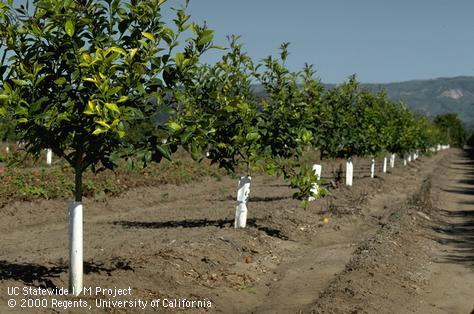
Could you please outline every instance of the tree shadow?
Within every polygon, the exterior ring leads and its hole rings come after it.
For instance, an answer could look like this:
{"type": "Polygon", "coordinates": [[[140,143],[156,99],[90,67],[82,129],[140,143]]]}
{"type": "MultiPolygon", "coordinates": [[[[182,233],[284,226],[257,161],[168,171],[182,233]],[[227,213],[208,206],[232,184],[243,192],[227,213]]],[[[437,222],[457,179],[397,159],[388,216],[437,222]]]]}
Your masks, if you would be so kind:
{"type": "MultiPolygon", "coordinates": [[[[442,262],[451,263],[457,263],[465,265],[469,267],[474,267],[474,207],[473,210],[466,209],[450,210],[437,209],[440,213],[441,225],[434,226],[433,229],[436,233],[435,240],[444,245],[448,245],[447,254],[443,256],[442,262]]],[[[463,184],[466,186],[461,188],[442,189],[445,193],[459,194],[471,196],[474,195],[474,179],[466,179],[458,180],[457,184],[463,184]]],[[[471,148],[464,150],[464,161],[455,163],[466,167],[462,171],[469,173],[474,169],[474,150],[471,148]]],[[[474,205],[474,198],[471,200],[461,200],[457,202],[460,205],[474,205]]]]}
{"type": "MultiPolygon", "coordinates": [[[[127,221],[116,221],[112,222],[113,225],[120,226],[126,229],[138,228],[149,229],[158,229],[181,228],[203,228],[207,227],[230,228],[234,226],[234,219],[218,219],[214,220],[204,219],[187,219],[185,220],[155,222],[127,221]]],[[[258,219],[250,218],[247,221],[247,227],[256,229],[264,233],[269,236],[278,238],[284,240],[290,239],[280,231],[282,230],[272,228],[264,225],[259,222],[258,219]]]]}
{"type": "Polygon", "coordinates": [[[2,260],[0,262],[0,280],[11,280],[20,281],[25,284],[31,286],[40,287],[46,289],[48,288],[53,289],[57,288],[52,281],[52,278],[56,278],[60,276],[60,274],[67,271],[67,267],[63,266],[53,266],[49,267],[32,263],[13,263],[2,260]]]}
{"type": "Polygon", "coordinates": [[[445,192],[452,193],[461,194],[474,195],[474,189],[456,188],[458,189],[440,189],[445,192]]]}
{"type": "MultiPolygon", "coordinates": [[[[253,196],[249,196],[249,200],[248,201],[249,203],[266,202],[272,202],[276,201],[292,199],[292,197],[290,196],[273,196],[263,197],[253,196]]],[[[231,201],[235,201],[236,203],[236,196],[228,195],[221,199],[217,199],[218,202],[219,201],[224,202],[231,201]]],[[[216,199],[210,199],[211,201],[215,201],[216,199]]]]}
{"type": "MultiPolygon", "coordinates": [[[[46,289],[55,289],[59,288],[53,283],[53,278],[59,278],[62,273],[67,273],[68,269],[68,266],[64,264],[59,264],[50,266],[46,266],[34,263],[16,263],[3,260],[0,260],[0,281],[5,280],[10,280],[19,281],[26,285],[46,289]]],[[[120,259],[113,259],[110,266],[106,266],[102,263],[91,261],[85,261],[83,265],[83,270],[84,274],[101,273],[105,273],[110,277],[115,270],[133,270],[129,261],[125,261],[120,259]]]]}
{"type": "Polygon", "coordinates": [[[292,199],[292,197],[290,196],[275,196],[261,197],[255,196],[257,197],[251,197],[249,198],[249,202],[272,202],[276,201],[292,199]]]}
{"type": "Polygon", "coordinates": [[[200,228],[212,226],[220,228],[224,228],[232,226],[234,223],[234,219],[219,219],[215,220],[201,219],[189,219],[185,220],[168,221],[156,222],[152,222],[130,221],[116,221],[112,222],[113,225],[117,225],[127,229],[137,228],[150,229],[157,229],[180,228],[200,228]]]}

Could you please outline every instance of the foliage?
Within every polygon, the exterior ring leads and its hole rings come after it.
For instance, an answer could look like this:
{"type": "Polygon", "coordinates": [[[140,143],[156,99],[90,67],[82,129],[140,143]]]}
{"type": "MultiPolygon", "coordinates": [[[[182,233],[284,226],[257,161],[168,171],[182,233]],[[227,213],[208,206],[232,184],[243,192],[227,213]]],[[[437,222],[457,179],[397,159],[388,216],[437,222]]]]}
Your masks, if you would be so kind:
{"type": "Polygon", "coordinates": [[[441,135],[444,140],[444,143],[448,143],[453,146],[462,148],[467,142],[468,134],[463,124],[456,113],[448,113],[446,114],[438,115],[434,120],[435,125],[440,129],[441,135]]]}
{"type": "Polygon", "coordinates": [[[283,176],[286,180],[291,182],[290,186],[299,190],[294,194],[295,198],[305,201],[312,195],[311,190],[312,184],[319,181],[309,165],[300,161],[305,150],[311,147],[313,142],[315,126],[314,118],[320,94],[321,88],[312,77],[314,73],[311,66],[306,65],[302,73],[294,73],[289,71],[285,65],[288,54],[288,43],[281,44],[279,58],[269,57],[265,58],[259,66],[262,70],[254,75],[264,87],[267,97],[262,100],[259,125],[262,145],[265,149],[265,153],[268,157],[264,169],[269,173],[283,176]],[[298,83],[300,77],[303,83],[301,88],[298,83]]]}
{"type": "MultiPolygon", "coordinates": [[[[299,199],[303,199],[310,195],[311,182],[317,179],[307,166],[300,164],[300,157],[306,147],[310,145],[312,134],[309,129],[311,120],[309,112],[310,107],[304,102],[303,91],[299,89],[297,82],[298,73],[291,73],[284,65],[288,53],[286,44],[282,45],[280,58],[267,57],[262,63],[255,66],[253,61],[242,51],[242,45],[238,43],[238,37],[231,36],[229,49],[215,65],[205,65],[201,66],[193,83],[188,85],[181,93],[183,106],[176,118],[170,123],[175,131],[174,137],[188,142],[187,148],[197,160],[206,157],[228,171],[234,173],[241,163],[246,165],[247,176],[254,170],[262,170],[272,175],[281,175],[291,182],[291,186],[301,188],[294,196],[299,199]],[[262,100],[255,98],[251,88],[252,77],[263,83],[269,97],[262,100]],[[198,126],[192,136],[183,130],[190,130],[194,126],[198,126]]],[[[311,90],[306,90],[306,97],[310,97],[311,90]]]]}
{"type": "Polygon", "coordinates": [[[4,118],[0,118],[0,141],[5,142],[12,142],[18,140],[17,135],[15,131],[16,126],[15,122],[9,119],[4,118]]]}
{"type": "Polygon", "coordinates": [[[43,148],[51,148],[56,155],[65,158],[76,172],[76,201],[81,199],[81,174],[90,166],[94,171],[98,165],[110,169],[115,168],[117,156],[129,157],[136,153],[145,163],[169,157],[179,143],[163,143],[168,137],[168,128],[165,124],[158,125],[134,142],[123,140],[127,129],[133,129],[149,117],[166,112],[171,112],[174,102],[173,91],[179,89],[193,70],[201,53],[210,48],[213,34],[211,30],[188,22],[190,17],[181,9],[176,10],[175,29],[168,27],[163,20],[161,13],[165,0],[135,1],[128,2],[117,0],[91,1],[69,1],[35,0],[33,14],[21,5],[8,21],[4,18],[13,10],[11,2],[1,5],[0,33],[7,35],[2,42],[10,56],[9,71],[2,81],[2,112],[17,121],[18,136],[26,141],[28,151],[37,157],[43,148]],[[187,40],[183,51],[175,53],[180,35],[189,28],[193,31],[193,36],[187,40]]]}
{"type": "Polygon", "coordinates": [[[316,146],[320,148],[323,156],[328,156],[334,158],[341,157],[348,158],[354,156],[374,156],[383,150],[386,144],[381,137],[385,123],[385,118],[382,112],[382,106],[385,100],[383,93],[376,96],[364,90],[361,90],[355,76],[352,76],[348,81],[335,88],[328,90],[324,96],[323,103],[319,108],[317,123],[318,125],[316,146]]]}
{"type": "Polygon", "coordinates": [[[259,142],[260,136],[258,128],[258,114],[257,105],[250,88],[250,78],[253,68],[253,64],[250,58],[243,52],[237,37],[233,36],[230,40],[230,49],[214,66],[202,65],[197,73],[193,84],[188,85],[182,94],[183,106],[175,120],[170,123],[175,131],[174,137],[179,137],[186,145],[196,159],[201,159],[206,152],[208,158],[229,172],[234,172],[240,161],[248,165],[247,174],[250,174],[250,165],[256,163],[261,155],[259,142]],[[191,129],[195,134],[188,134],[191,129]]]}
{"type": "Polygon", "coordinates": [[[413,121],[412,114],[403,103],[388,103],[385,107],[385,114],[387,118],[386,132],[387,136],[387,144],[386,148],[388,152],[398,154],[402,156],[412,149],[412,137],[415,136],[410,128],[410,126],[413,121]]]}
{"type": "Polygon", "coordinates": [[[386,147],[386,135],[384,129],[387,123],[386,118],[383,112],[383,107],[386,103],[384,92],[375,95],[365,90],[361,90],[358,96],[358,100],[356,104],[355,117],[358,122],[357,127],[356,150],[357,156],[370,156],[374,157],[384,151],[386,147]]]}

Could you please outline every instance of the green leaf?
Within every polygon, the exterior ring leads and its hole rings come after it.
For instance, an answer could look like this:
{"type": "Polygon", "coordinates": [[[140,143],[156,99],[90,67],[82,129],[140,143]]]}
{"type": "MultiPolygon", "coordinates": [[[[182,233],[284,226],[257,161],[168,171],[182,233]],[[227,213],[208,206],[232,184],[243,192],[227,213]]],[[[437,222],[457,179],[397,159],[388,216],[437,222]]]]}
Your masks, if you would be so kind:
{"type": "Polygon", "coordinates": [[[28,82],[26,80],[16,79],[11,80],[17,85],[20,86],[24,86],[28,85],[28,82]]]}
{"type": "Polygon", "coordinates": [[[132,60],[138,51],[138,49],[136,48],[134,48],[130,50],[130,57],[132,60]]]}
{"type": "Polygon", "coordinates": [[[211,30],[205,30],[201,35],[201,36],[198,41],[198,45],[204,46],[205,45],[209,43],[213,40],[213,31],[211,30]]]}
{"type": "Polygon", "coordinates": [[[75,30],[75,26],[73,21],[71,20],[67,20],[65,24],[65,30],[68,36],[71,37],[74,35],[75,30]]]}
{"type": "Polygon", "coordinates": [[[191,146],[191,155],[194,160],[200,160],[198,159],[202,158],[202,152],[197,143],[193,142],[190,146],[191,146]]]}
{"type": "Polygon", "coordinates": [[[121,103],[125,102],[130,98],[127,96],[121,96],[117,101],[117,103],[121,103]]]}
{"type": "Polygon", "coordinates": [[[108,132],[107,131],[107,129],[98,128],[94,131],[93,131],[92,135],[98,135],[104,133],[108,132]]]}
{"type": "Polygon", "coordinates": [[[106,128],[106,129],[110,129],[110,125],[108,125],[105,121],[101,120],[97,120],[99,121],[96,121],[96,123],[106,128]]]}
{"type": "Polygon", "coordinates": [[[121,113],[120,109],[118,107],[115,103],[105,103],[105,106],[109,109],[115,112],[120,113],[121,113]]]}
{"type": "Polygon", "coordinates": [[[142,32],[142,35],[148,39],[152,41],[155,41],[155,38],[153,34],[148,32],[142,32]]]}
{"type": "Polygon", "coordinates": [[[180,139],[183,144],[187,143],[193,134],[193,132],[192,131],[188,131],[188,132],[181,134],[180,139]]]}
{"type": "Polygon", "coordinates": [[[171,160],[171,156],[169,151],[168,148],[160,145],[157,145],[156,147],[159,152],[160,152],[162,156],[169,160],[171,160]]]}
{"type": "Polygon", "coordinates": [[[168,123],[168,127],[174,131],[178,131],[181,130],[182,126],[176,122],[172,121],[168,123]]]}
{"type": "Polygon", "coordinates": [[[126,55],[126,53],[124,49],[117,47],[110,47],[108,50],[115,52],[116,52],[122,55],[126,55]]]}
{"type": "Polygon", "coordinates": [[[57,79],[53,82],[57,85],[64,85],[66,83],[66,79],[65,77],[61,77],[57,79]]]}
{"type": "Polygon", "coordinates": [[[82,57],[85,62],[90,64],[93,61],[91,55],[87,53],[84,53],[82,56],[82,57]]]}
{"type": "Polygon", "coordinates": [[[246,140],[251,141],[252,141],[256,140],[260,138],[260,135],[256,132],[251,132],[253,133],[248,133],[246,137],[246,140]]]}
{"type": "Polygon", "coordinates": [[[91,82],[97,84],[97,80],[94,78],[84,77],[83,80],[86,81],[91,82]]]}
{"type": "Polygon", "coordinates": [[[177,53],[175,57],[175,61],[177,66],[180,67],[181,67],[185,58],[184,59],[184,54],[182,53],[177,53]]]}
{"type": "Polygon", "coordinates": [[[94,104],[90,99],[87,104],[87,107],[89,111],[94,112],[95,108],[95,105],[94,104]]]}

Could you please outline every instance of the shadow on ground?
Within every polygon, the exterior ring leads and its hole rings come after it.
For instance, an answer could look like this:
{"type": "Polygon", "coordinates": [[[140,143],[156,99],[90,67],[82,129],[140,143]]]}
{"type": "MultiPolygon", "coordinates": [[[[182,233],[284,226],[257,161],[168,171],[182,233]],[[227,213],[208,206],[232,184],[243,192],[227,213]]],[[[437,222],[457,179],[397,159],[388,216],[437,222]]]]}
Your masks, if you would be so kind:
{"type": "MultiPolygon", "coordinates": [[[[234,219],[219,219],[215,220],[203,219],[188,219],[186,220],[173,221],[153,222],[127,221],[116,221],[112,222],[113,225],[117,225],[127,229],[135,228],[154,229],[179,228],[199,228],[208,227],[229,228],[234,226],[234,219]]],[[[247,219],[247,226],[250,228],[254,228],[272,237],[275,237],[284,240],[288,240],[288,237],[283,234],[281,230],[276,229],[260,224],[258,220],[254,218],[247,219]]]]}
{"type": "MultiPolygon", "coordinates": [[[[0,280],[10,280],[19,281],[28,286],[38,287],[46,289],[53,289],[58,288],[53,282],[53,278],[58,278],[62,273],[66,273],[68,269],[67,265],[62,264],[58,265],[46,266],[33,263],[16,263],[3,260],[0,260],[0,280]]],[[[101,273],[105,273],[110,276],[116,270],[133,270],[129,262],[117,259],[112,261],[110,266],[107,266],[101,263],[90,261],[84,262],[84,274],[101,273]]]]}
{"type": "Polygon", "coordinates": [[[443,191],[452,194],[461,194],[470,199],[457,202],[459,209],[455,210],[441,210],[442,221],[442,225],[433,228],[437,235],[438,242],[448,246],[447,253],[444,257],[444,262],[453,262],[462,264],[474,268],[474,176],[470,174],[474,173],[474,148],[469,148],[464,151],[463,161],[452,163],[458,165],[462,165],[462,169],[455,168],[468,174],[467,178],[455,182],[464,186],[461,188],[457,187],[453,189],[443,189],[443,191]],[[467,205],[473,205],[471,210],[467,205]]]}

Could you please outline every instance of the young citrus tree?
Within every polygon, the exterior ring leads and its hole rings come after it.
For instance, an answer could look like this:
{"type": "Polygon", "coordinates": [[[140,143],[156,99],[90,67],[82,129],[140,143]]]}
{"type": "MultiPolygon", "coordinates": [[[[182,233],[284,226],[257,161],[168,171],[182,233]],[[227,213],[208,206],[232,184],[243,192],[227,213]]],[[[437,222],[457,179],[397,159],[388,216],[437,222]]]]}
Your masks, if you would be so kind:
{"type": "Polygon", "coordinates": [[[220,61],[213,65],[202,65],[197,72],[193,84],[189,84],[182,92],[181,99],[183,106],[176,117],[169,124],[174,131],[173,136],[186,143],[187,148],[195,159],[201,159],[206,157],[232,174],[241,171],[241,164],[245,169],[245,174],[240,178],[238,193],[238,204],[236,211],[235,228],[245,227],[247,211],[246,203],[250,194],[251,171],[262,158],[260,141],[261,135],[258,127],[260,114],[257,108],[257,103],[251,87],[251,77],[253,69],[253,62],[242,50],[242,46],[238,42],[238,37],[232,35],[228,52],[223,55],[220,61]],[[190,130],[194,132],[191,137],[190,130]]]}
{"type": "Polygon", "coordinates": [[[350,157],[354,155],[355,151],[356,138],[357,136],[354,130],[357,122],[354,115],[357,101],[358,83],[353,76],[348,81],[334,88],[328,89],[323,96],[323,101],[316,115],[317,134],[315,146],[320,147],[322,156],[331,158],[350,157]]]}
{"type": "Polygon", "coordinates": [[[431,122],[430,122],[426,116],[420,116],[415,119],[415,127],[417,135],[415,139],[415,144],[414,148],[416,152],[426,152],[431,147],[437,144],[436,140],[437,136],[437,131],[435,125],[431,122]]]}
{"type": "Polygon", "coordinates": [[[177,9],[173,28],[166,25],[162,17],[162,10],[166,0],[133,0],[129,2],[117,0],[79,1],[35,0],[29,10],[23,5],[13,11],[12,1],[0,4],[0,33],[7,36],[1,39],[8,53],[8,76],[1,81],[1,113],[17,122],[16,131],[26,143],[27,151],[37,157],[43,148],[51,148],[54,153],[67,161],[75,171],[75,201],[70,210],[70,293],[79,294],[82,289],[82,177],[86,169],[114,168],[118,156],[129,157],[136,153],[146,162],[169,158],[177,143],[164,143],[170,131],[165,124],[157,125],[154,130],[133,144],[123,140],[127,130],[132,129],[146,119],[161,112],[169,112],[175,102],[174,91],[192,73],[201,53],[210,48],[213,31],[189,23],[189,16],[181,9],[177,9]],[[190,27],[195,34],[186,41],[184,50],[176,53],[180,34],[190,27]]]}
{"type": "Polygon", "coordinates": [[[456,113],[448,113],[446,114],[435,116],[434,123],[440,130],[446,139],[446,143],[456,147],[462,147],[467,143],[468,134],[462,122],[456,113]]]}
{"type": "Polygon", "coordinates": [[[371,157],[371,177],[375,177],[375,158],[384,151],[386,143],[386,134],[385,129],[386,123],[386,118],[383,112],[383,107],[385,103],[383,93],[373,94],[366,90],[361,90],[359,94],[356,111],[356,115],[358,122],[357,128],[358,130],[357,151],[358,151],[357,155],[361,157],[371,157]]]}
{"type": "Polygon", "coordinates": [[[337,158],[346,158],[346,185],[352,185],[352,157],[357,155],[358,151],[358,141],[361,137],[356,113],[359,100],[359,85],[354,75],[348,81],[334,88],[327,90],[323,97],[323,102],[316,116],[317,134],[316,146],[320,148],[322,157],[337,158]]]}
{"type": "Polygon", "coordinates": [[[282,176],[286,180],[290,182],[290,186],[299,190],[292,197],[303,201],[303,206],[306,207],[308,198],[316,196],[312,190],[313,184],[319,181],[309,164],[302,162],[301,158],[306,150],[311,146],[314,136],[312,130],[316,129],[314,124],[315,106],[313,97],[317,97],[318,91],[309,86],[309,75],[313,75],[311,67],[306,66],[302,74],[289,71],[285,64],[288,56],[288,43],[281,44],[279,58],[270,57],[265,58],[254,75],[262,85],[267,96],[263,99],[260,105],[260,113],[259,126],[261,137],[260,141],[266,157],[264,168],[267,172],[282,176]],[[300,78],[307,83],[300,86],[300,78]]]}
{"type": "Polygon", "coordinates": [[[387,135],[386,150],[392,154],[391,161],[393,167],[396,154],[402,157],[411,149],[410,144],[407,140],[409,129],[412,122],[412,114],[404,104],[400,102],[388,102],[385,107],[384,113],[387,118],[387,122],[385,130],[387,135]]]}

